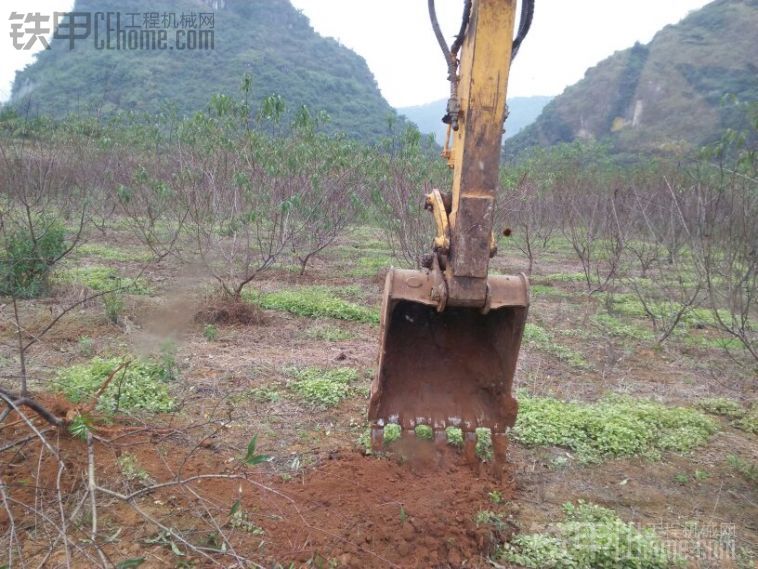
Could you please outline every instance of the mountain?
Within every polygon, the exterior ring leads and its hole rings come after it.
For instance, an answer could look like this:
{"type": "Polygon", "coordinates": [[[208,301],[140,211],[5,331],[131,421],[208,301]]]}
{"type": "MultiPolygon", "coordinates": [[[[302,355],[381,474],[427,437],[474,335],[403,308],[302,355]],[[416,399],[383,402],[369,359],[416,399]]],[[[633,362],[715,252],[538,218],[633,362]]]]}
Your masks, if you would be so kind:
{"type": "Polygon", "coordinates": [[[736,104],[731,96],[744,103],[758,100],[758,42],[755,37],[758,26],[758,0],[717,0],[692,13],[677,24],[665,27],[646,45],[637,44],[631,48],[617,52],[586,72],[582,80],[568,88],[546,106],[536,121],[513,138],[506,152],[516,154],[532,146],[546,146],[578,140],[606,140],[617,153],[683,153],[716,139],[724,128],[739,126],[744,119],[745,105],[736,104]]]}
{"type": "MultiPolygon", "coordinates": [[[[448,99],[443,99],[422,105],[398,108],[397,111],[416,124],[422,133],[433,133],[438,144],[443,145],[447,126],[440,121],[445,112],[448,99]]],[[[530,97],[514,97],[508,99],[509,116],[506,122],[506,139],[516,134],[534,121],[548,102],[553,98],[549,96],[532,96],[530,97]]]]}
{"type": "MultiPolygon", "coordinates": [[[[281,95],[290,111],[304,104],[315,111],[324,110],[331,116],[331,126],[363,139],[370,139],[387,133],[387,117],[397,115],[382,96],[365,60],[333,39],[321,37],[311,27],[308,19],[286,0],[136,0],[77,0],[73,11],[86,14],[77,21],[84,22],[88,13],[93,23],[99,17],[98,38],[92,30],[86,39],[77,39],[70,50],[71,26],[58,27],[60,38],[51,40],[49,49],[41,51],[34,62],[16,74],[10,104],[25,111],[61,116],[70,113],[94,113],[105,115],[118,111],[155,112],[172,106],[181,114],[190,114],[206,107],[211,96],[220,92],[241,98],[240,86],[246,73],[252,76],[251,98],[256,101],[274,93],[281,95]],[[133,25],[136,33],[150,34],[155,29],[167,29],[168,39],[165,49],[122,49],[133,25]],[[199,43],[199,22],[191,20],[192,13],[197,17],[205,13],[204,29],[213,31],[213,49],[178,49],[191,44],[190,29],[199,43]],[[106,35],[103,15],[112,12],[111,37],[106,35]],[[119,36],[114,23],[118,11],[123,35],[119,36]],[[177,30],[185,35],[174,46],[177,30]],[[212,26],[207,14],[214,15],[212,26]]],[[[83,27],[72,30],[79,36],[86,35],[83,27]]]]}

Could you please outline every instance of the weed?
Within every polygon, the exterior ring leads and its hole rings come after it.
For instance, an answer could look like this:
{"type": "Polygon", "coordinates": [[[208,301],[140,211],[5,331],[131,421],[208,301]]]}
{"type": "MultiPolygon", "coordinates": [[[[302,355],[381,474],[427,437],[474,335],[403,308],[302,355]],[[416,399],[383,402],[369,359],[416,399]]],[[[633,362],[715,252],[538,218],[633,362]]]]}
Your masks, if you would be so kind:
{"type": "MultiPolygon", "coordinates": [[[[167,412],[173,409],[174,404],[162,379],[163,371],[159,364],[151,360],[138,359],[133,361],[124,369],[116,373],[112,381],[98,399],[97,410],[108,413],[113,413],[119,410],[126,411],[138,409],[155,412],[167,412]]],[[[54,389],[62,393],[73,403],[87,402],[109,376],[122,362],[121,358],[103,359],[95,356],[89,363],[76,365],[62,370],[58,373],[53,385],[54,389]]]]}
{"type": "Polygon", "coordinates": [[[502,504],[504,501],[503,497],[501,492],[497,490],[494,490],[488,493],[488,497],[491,503],[497,505],[502,504]]]}
{"type": "Polygon", "coordinates": [[[148,473],[138,464],[136,456],[130,453],[123,453],[117,458],[118,465],[122,475],[130,482],[146,482],[150,477],[148,473]]]}
{"type": "Polygon", "coordinates": [[[710,478],[710,474],[706,471],[700,470],[699,469],[694,471],[694,478],[698,481],[704,481],[710,478]]]}
{"type": "Polygon", "coordinates": [[[278,390],[274,387],[268,386],[257,388],[250,390],[250,394],[255,400],[259,402],[272,403],[276,403],[281,399],[281,395],[278,390]]]}
{"type": "MultiPolygon", "coordinates": [[[[610,309],[612,313],[634,318],[649,318],[648,309],[658,320],[667,321],[682,307],[664,301],[658,302],[647,302],[645,306],[633,293],[614,293],[610,298],[606,293],[602,293],[600,298],[610,309]]],[[[699,308],[693,308],[683,313],[680,324],[680,329],[689,326],[714,326],[718,323],[711,309],[699,308]]],[[[728,321],[730,317],[727,311],[721,311],[720,315],[728,321]]]]}
{"type": "Polygon", "coordinates": [[[732,425],[736,428],[751,434],[758,435],[758,404],[753,404],[748,412],[744,414],[744,416],[732,422],[732,425]]]}
{"type": "Polygon", "coordinates": [[[417,425],[415,428],[415,433],[418,438],[425,440],[432,440],[434,435],[432,427],[428,425],[417,425]]]}
{"type": "Polygon", "coordinates": [[[406,512],[403,506],[401,504],[400,508],[400,512],[399,516],[401,525],[402,525],[407,521],[408,517],[406,512]]]}
{"type": "Polygon", "coordinates": [[[176,360],[177,348],[175,343],[171,340],[165,340],[160,348],[158,372],[159,376],[162,381],[173,381],[177,379],[179,374],[178,367],[176,360]]]}
{"type": "Polygon", "coordinates": [[[398,440],[401,436],[402,432],[400,425],[394,424],[387,424],[384,428],[384,437],[383,439],[385,444],[391,443],[398,440]]]}
{"type": "Polygon", "coordinates": [[[87,438],[87,434],[91,431],[92,421],[90,417],[77,413],[68,426],[68,430],[71,435],[75,437],[83,440],[87,438]]]}
{"type": "Polygon", "coordinates": [[[148,261],[153,257],[148,253],[131,251],[117,247],[95,243],[90,244],[84,244],[78,247],[77,253],[81,255],[98,257],[105,260],[124,262],[134,261],[139,262],[144,262],[148,261]]]}
{"type": "Polygon", "coordinates": [[[717,423],[696,410],[678,407],[670,408],[648,401],[614,397],[595,403],[563,402],[550,398],[521,397],[518,419],[513,431],[514,439],[531,446],[560,446],[575,450],[582,462],[596,462],[605,458],[622,456],[641,455],[655,458],[663,451],[685,452],[705,443],[717,429],[717,423]]]}
{"type": "Polygon", "coordinates": [[[94,354],[94,343],[91,337],[83,336],[78,339],[78,345],[79,351],[82,356],[88,357],[92,357],[94,354]]]}
{"type": "Polygon", "coordinates": [[[486,462],[492,461],[493,457],[492,435],[490,429],[486,428],[476,428],[476,444],[475,448],[477,456],[482,460],[486,462]]]}
{"type": "Polygon", "coordinates": [[[742,459],[735,455],[729,455],[727,458],[727,462],[731,468],[732,468],[739,474],[748,481],[752,483],[758,483],[758,463],[752,463],[742,459]]]}
{"type": "Polygon", "coordinates": [[[249,442],[247,448],[246,455],[243,460],[244,463],[250,466],[256,466],[260,464],[266,462],[268,462],[273,458],[269,456],[261,454],[257,454],[257,435],[254,435],[249,442]]]}
{"type": "Polygon", "coordinates": [[[352,268],[348,270],[348,275],[353,277],[364,278],[374,277],[381,270],[388,268],[392,265],[392,258],[387,255],[379,253],[373,254],[368,254],[364,253],[365,256],[360,257],[356,260],[352,260],[352,268]]]}
{"type": "Polygon", "coordinates": [[[292,389],[306,401],[316,406],[325,408],[335,406],[350,394],[350,383],[359,377],[356,369],[348,367],[326,369],[313,367],[301,369],[294,368],[287,371],[297,380],[292,385],[292,389]]]}
{"type": "Polygon", "coordinates": [[[716,415],[720,415],[732,418],[736,418],[744,416],[746,412],[738,402],[727,398],[709,398],[699,402],[698,407],[708,413],[716,415]]]}
{"type": "Polygon", "coordinates": [[[110,292],[102,296],[107,320],[113,324],[117,324],[124,307],[124,304],[122,296],[119,292],[110,292]]]}
{"type": "Polygon", "coordinates": [[[688,475],[684,473],[678,473],[674,476],[674,480],[677,484],[682,485],[686,485],[689,483],[690,479],[688,475]]]}
{"type": "Polygon", "coordinates": [[[148,295],[151,291],[144,280],[121,277],[117,270],[109,267],[93,265],[70,268],[57,272],[54,277],[57,282],[86,286],[96,292],[119,291],[131,294],[148,295]]]}
{"type": "Polygon", "coordinates": [[[534,284],[530,284],[530,294],[535,297],[546,296],[558,297],[562,297],[567,296],[567,293],[550,285],[534,284]]]}
{"type": "Polygon", "coordinates": [[[525,328],[523,337],[524,341],[564,361],[573,367],[580,368],[588,368],[589,364],[585,358],[580,354],[570,349],[555,342],[551,334],[546,330],[537,324],[527,323],[525,328]]]}
{"type": "Polygon", "coordinates": [[[371,428],[369,427],[362,431],[357,440],[357,446],[363,450],[364,454],[369,455],[373,454],[372,450],[371,437],[371,428]]]}
{"type": "Polygon", "coordinates": [[[207,324],[203,330],[203,335],[206,340],[210,342],[216,341],[218,337],[218,329],[215,325],[211,324],[207,324]]]}
{"type": "Polygon", "coordinates": [[[575,273],[558,273],[546,275],[546,280],[554,282],[585,282],[586,278],[585,274],[581,272],[575,273]]]}
{"type": "Polygon", "coordinates": [[[51,269],[65,252],[65,227],[55,218],[41,216],[32,221],[31,227],[23,225],[14,230],[9,227],[8,231],[0,245],[0,296],[14,296],[22,298],[34,298],[46,293],[51,269]]]}
{"type": "Polygon", "coordinates": [[[232,507],[230,512],[228,525],[229,527],[255,535],[264,535],[264,530],[251,521],[247,512],[242,508],[239,499],[232,507]]]}
{"type": "Polygon", "coordinates": [[[318,286],[247,295],[248,298],[263,308],[286,311],[301,316],[315,318],[329,318],[374,323],[379,323],[379,315],[377,310],[365,307],[340,298],[328,287],[318,286]]]}
{"type": "Polygon", "coordinates": [[[327,323],[321,323],[308,329],[305,333],[308,338],[315,340],[321,340],[333,342],[342,341],[350,339],[354,336],[350,331],[344,330],[337,326],[327,323]]]}
{"type": "Polygon", "coordinates": [[[564,520],[553,527],[550,532],[518,535],[498,550],[497,559],[529,568],[540,569],[554,568],[635,569],[664,569],[682,565],[682,561],[670,555],[654,531],[650,529],[639,530],[632,525],[624,522],[611,510],[590,504],[585,504],[580,501],[578,505],[564,504],[564,520]]]}
{"type": "Polygon", "coordinates": [[[457,427],[446,427],[446,433],[448,444],[459,448],[463,446],[464,441],[463,430],[457,427]]]}
{"type": "Polygon", "coordinates": [[[605,332],[615,337],[628,338],[640,341],[651,341],[655,339],[655,335],[649,330],[630,322],[622,322],[617,318],[611,315],[601,313],[593,316],[592,321],[605,332]]]}
{"type": "Polygon", "coordinates": [[[506,529],[506,524],[502,515],[492,511],[486,510],[482,510],[477,512],[474,518],[475,523],[479,526],[488,525],[486,526],[491,526],[498,530],[506,529]]]}

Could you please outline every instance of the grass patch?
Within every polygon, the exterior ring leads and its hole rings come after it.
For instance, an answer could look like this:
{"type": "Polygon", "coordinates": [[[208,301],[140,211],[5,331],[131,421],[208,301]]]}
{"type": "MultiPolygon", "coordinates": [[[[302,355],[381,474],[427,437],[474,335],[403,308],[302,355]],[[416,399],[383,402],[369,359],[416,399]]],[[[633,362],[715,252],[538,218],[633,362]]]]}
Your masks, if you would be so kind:
{"type": "Polygon", "coordinates": [[[662,451],[685,452],[706,443],[717,429],[717,422],[694,409],[678,407],[668,407],[649,401],[618,397],[611,398],[595,403],[565,402],[550,398],[520,397],[517,423],[513,430],[514,439],[528,446],[556,446],[568,448],[576,452],[581,462],[598,462],[604,459],[625,456],[642,455],[652,458],[659,458],[662,451]]]}
{"type": "Polygon", "coordinates": [[[305,331],[305,334],[309,339],[333,342],[349,340],[355,336],[350,331],[341,329],[339,326],[326,322],[322,322],[312,327],[305,331]]]}
{"type": "Polygon", "coordinates": [[[247,299],[259,304],[260,308],[285,311],[300,316],[315,318],[330,318],[379,324],[379,314],[378,310],[359,305],[339,297],[334,290],[323,286],[313,286],[265,293],[250,294],[246,295],[247,299]]]}
{"type": "MultiPolygon", "coordinates": [[[[610,309],[612,313],[634,318],[649,318],[644,305],[633,293],[613,293],[612,297],[608,298],[606,293],[602,293],[598,296],[610,309]]],[[[686,326],[716,326],[717,322],[713,312],[706,308],[693,308],[688,310],[683,314],[680,324],[686,326]]],[[[675,303],[649,301],[646,306],[658,320],[665,321],[671,320],[680,307],[675,303]]],[[[728,311],[722,310],[718,314],[727,321],[731,320],[728,311]]]]}
{"type": "Polygon", "coordinates": [[[497,552],[497,559],[529,568],[540,569],[583,568],[604,569],[665,569],[684,565],[681,560],[670,555],[664,544],[652,529],[639,529],[621,520],[612,510],[580,501],[577,505],[569,503],[563,505],[564,518],[547,533],[519,534],[497,552]]]}
{"type": "Polygon", "coordinates": [[[750,410],[744,414],[744,416],[733,421],[732,425],[736,428],[751,434],[758,435],[758,404],[753,404],[750,410]]]}
{"type": "Polygon", "coordinates": [[[698,407],[704,411],[711,414],[724,416],[732,418],[736,418],[744,416],[746,412],[740,404],[739,402],[725,398],[707,398],[698,403],[698,407]]]}
{"type": "MultiPolygon", "coordinates": [[[[167,373],[162,363],[144,359],[132,360],[126,369],[118,372],[98,400],[96,410],[110,414],[120,411],[141,410],[155,412],[168,412],[174,408],[174,401],[170,398],[165,380],[167,373]]],[[[54,390],[63,393],[72,403],[81,403],[89,401],[108,377],[123,362],[121,358],[106,359],[95,357],[87,363],[72,366],[60,371],[53,383],[54,390]]]]}
{"type": "Polygon", "coordinates": [[[597,314],[592,317],[592,322],[603,330],[603,332],[615,337],[627,338],[639,341],[651,341],[655,339],[655,335],[650,331],[636,324],[628,322],[623,322],[610,314],[597,314]]]}
{"type": "Polygon", "coordinates": [[[758,483],[758,463],[746,461],[735,455],[729,455],[727,458],[727,462],[731,468],[732,468],[747,481],[753,483],[758,483]]]}
{"type": "Polygon", "coordinates": [[[565,292],[550,285],[536,284],[530,284],[530,295],[534,297],[546,296],[549,297],[565,297],[569,295],[565,292]]]}
{"type": "Polygon", "coordinates": [[[348,271],[349,276],[361,278],[368,278],[376,276],[381,270],[389,268],[392,264],[392,258],[387,255],[379,253],[373,254],[367,254],[367,252],[355,252],[363,256],[351,259],[352,263],[352,267],[348,271]]]}
{"type": "Polygon", "coordinates": [[[101,259],[114,261],[125,262],[135,261],[136,262],[146,262],[152,260],[152,255],[146,252],[142,252],[96,243],[80,245],[76,251],[79,255],[97,257],[101,259]]]}
{"type": "Polygon", "coordinates": [[[275,387],[269,386],[263,386],[265,387],[254,388],[249,391],[249,395],[256,401],[262,403],[276,403],[281,399],[281,395],[275,387]]]}
{"type": "Polygon", "coordinates": [[[719,337],[713,338],[702,336],[695,336],[691,335],[686,337],[686,343],[692,346],[706,349],[726,351],[740,352],[746,348],[739,339],[732,337],[719,337]]]}
{"type": "Polygon", "coordinates": [[[581,272],[577,272],[575,273],[557,273],[545,275],[543,278],[549,282],[585,282],[586,280],[585,274],[581,272]]]}
{"type": "Polygon", "coordinates": [[[350,394],[350,385],[358,376],[357,369],[348,367],[334,368],[327,369],[312,367],[302,369],[294,368],[287,372],[296,379],[291,385],[292,390],[307,402],[319,407],[326,408],[335,406],[350,394]]]}
{"type": "Polygon", "coordinates": [[[54,278],[57,282],[85,286],[96,292],[102,292],[112,290],[120,290],[127,293],[144,295],[151,292],[146,282],[142,279],[136,279],[120,276],[117,270],[109,267],[93,265],[66,269],[58,272],[54,278]]]}
{"type": "Polygon", "coordinates": [[[576,368],[585,369],[590,367],[588,362],[583,355],[567,347],[557,343],[553,338],[552,334],[537,324],[527,323],[524,331],[523,340],[539,349],[548,353],[576,368]]]}

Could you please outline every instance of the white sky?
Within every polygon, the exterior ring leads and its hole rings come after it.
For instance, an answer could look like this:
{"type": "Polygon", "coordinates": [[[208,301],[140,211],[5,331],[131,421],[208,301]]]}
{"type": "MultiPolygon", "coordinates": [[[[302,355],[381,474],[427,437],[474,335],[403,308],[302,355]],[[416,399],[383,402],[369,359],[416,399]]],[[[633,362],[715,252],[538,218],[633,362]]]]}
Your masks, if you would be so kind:
{"type": "MultiPolygon", "coordinates": [[[[646,43],[665,25],[675,23],[692,11],[707,4],[708,0],[537,0],[533,26],[517,57],[509,83],[509,96],[555,95],[581,78],[587,68],[597,63],[615,51],[629,47],[636,41],[646,43]]],[[[333,37],[365,58],[389,104],[397,107],[421,104],[446,97],[448,93],[445,64],[429,23],[426,0],[291,0],[310,20],[316,31],[323,35],[333,37]]],[[[9,16],[12,11],[49,13],[71,10],[74,0],[3,0],[0,10],[0,101],[8,100],[15,71],[33,61],[31,52],[14,50],[10,38],[9,16]]],[[[437,0],[437,11],[443,31],[450,39],[457,32],[462,10],[462,0],[437,0]]]]}

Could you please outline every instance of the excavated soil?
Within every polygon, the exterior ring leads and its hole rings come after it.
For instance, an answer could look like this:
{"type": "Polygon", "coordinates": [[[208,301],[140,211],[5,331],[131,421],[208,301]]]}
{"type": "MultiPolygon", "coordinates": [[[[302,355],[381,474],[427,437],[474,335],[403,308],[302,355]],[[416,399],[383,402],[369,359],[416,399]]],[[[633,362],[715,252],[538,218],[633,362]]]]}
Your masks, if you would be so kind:
{"type": "MultiPolygon", "coordinates": [[[[366,456],[358,451],[338,451],[319,455],[314,465],[293,478],[283,477],[270,466],[247,467],[236,456],[208,439],[188,440],[185,431],[121,425],[97,427],[98,439],[94,446],[99,484],[123,495],[148,486],[181,479],[190,482],[153,489],[131,503],[98,493],[102,533],[109,533],[120,527],[119,539],[101,546],[113,562],[141,556],[155,567],[170,561],[175,553],[140,513],[140,509],[200,545],[213,533],[213,523],[220,523],[238,554],[263,566],[379,568],[485,567],[487,554],[510,533],[510,528],[495,529],[475,523],[478,511],[495,508],[505,514],[506,505],[492,505],[487,496],[496,490],[505,502],[513,497],[514,487],[510,476],[501,470],[496,478],[486,465],[469,466],[455,449],[435,449],[431,443],[398,445],[394,455],[366,456]],[[148,478],[124,483],[123,456],[131,454],[148,478]],[[230,510],[237,501],[251,527],[241,527],[231,524],[230,510]]],[[[15,480],[35,480],[34,484],[11,482],[15,497],[25,503],[55,504],[56,462],[34,439],[18,447],[14,456],[0,468],[0,477],[13,476],[15,480]]],[[[68,501],[83,496],[86,489],[87,456],[86,443],[54,429],[46,432],[65,466],[59,483],[68,501]]],[[[23,424],[13,420],[4,434],[15,440],[32,433],[23,424]]],[[[35,560],[34,552],[44,550],[44,543],[29,538],[25,543],[25,554],[35,560]]],[[[32,519],[23,507],[11,507],[17,526],[32,519]]],[[[203,566],[209,561],[181,547],[187,560],[203,566]]],[[[45,401],[60,416],[68,411],[51,397],[45,401]]],[[[0,530],[5,531],[9,520],[5,512],[0,510],[0,530]]],[[[50,560],[63,561],[62,552],[56,552],[50,560]]]]}
{"type": "Polygon", "coordinates": [[[476,512],[481,510],[489,492],[496,488],[506,499],[513,496],[511,481],[499,482],[460,463],[452,453],[439,470],[434,464],[406,462],[401,464],[397,460],[366,457],[354,452],[333,457],[298,481],[282,485],[277,488],[291,498],[298,507],[300,516],[288,516],[275,523],[265,525],[271,544],[270,553],[274,559],[292,559],[299,563],[318,557],[337,560],[344,567],[459,567],[467,560],[469,566],[483,565],[486,554],[494,544],[495,536],[475,522],[476,512]]]}

